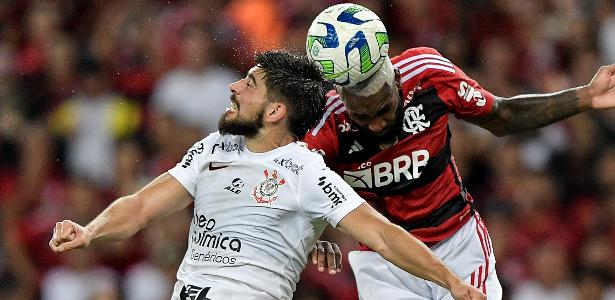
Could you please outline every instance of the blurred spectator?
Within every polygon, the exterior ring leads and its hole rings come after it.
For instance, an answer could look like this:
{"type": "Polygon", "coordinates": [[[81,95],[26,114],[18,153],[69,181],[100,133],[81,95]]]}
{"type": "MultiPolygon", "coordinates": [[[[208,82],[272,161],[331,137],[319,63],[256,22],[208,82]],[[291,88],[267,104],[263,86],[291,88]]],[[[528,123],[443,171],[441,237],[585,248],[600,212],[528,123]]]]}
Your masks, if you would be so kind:
{"type": "Polygon", "coordinates": [[[575,300],[595,299],[598,300],[611,300],[615,299],[615,291],[610,284],[612,282],[611,275],[608,269],[601,267],[596,267],[592,268],[587,268],[581,271],[577,277],[577,290],[575,300]]]}
{"type": "Polygon", "coordinates": [[[99,300],[120,300],[120,293],[117,283],[117,274],[112,270],[108,268],[96,265],[96,262],[91,251],[83,251],[77,250],[75,254],[64,256],[65,262],[63,265],[52,269],[44,276],[42,283],[42,300],[82,300],[86,299],[99,300]]]}
{"type": "Polygon", "coordinates": [[[230,99],[229,84],[237,79],[238,75],[227,67],[217,64],[216,57],[211,43],[209,29],[204,24],[198,23],[185,24],[182,30],[180,45],[182,62],[179,66],[168,73],[157,83],[153,96],[153,107],[154,111],[153,130],[157,141],[163,152],[171,153],[177,160],[194,141],[209,133],[216,131],[219,117],[229,105],[230,99]]]}
{"type": "Polygon", "coordinates": [[[553,242],[546,241],[542,243],[533,251],[530,263],[533,277],[529,280],[521,284],[513,291],[512,300],[541,300],[545,299],[558,300],[562,300],[575,299],[574,287],[570,281],[570,277],[569,262],[563,247],[553,242]]]}
{"type": "Polygon", "coordinates": [[[116,143],[119,139],[133,135],[139,129],[141,118],[138,106],[110,89],[107,75],[98,61],[88,59],[83,61],[79,66],[79,72],[81,76],[81,83],[77,94],[63,103],[56,109],[51,117],[51,126],[54,132],[66,139],[67,147],[67,159],[68,167],[72,175],[85,178],[103,187],[108,187],[115,183],[115,159],[116,143]]]}
{"type": "Polygon", "coordinates": [[[148,250],[149,253],[145,259],[133,265],[126,273],[124,277],[124,291],[126,300],[157,300],[170,299],[176,279],[177,266],[180,264],[187,245],[190,213],[188,210],[183,210],[172,216],[164,219],[155,224],[146,228],[144,232],[145,242],[151,246],[148,250]]]}
{"type": "Polygon", "coordinates": [[[279,17],[282,15],[276,0],[234,0],[229,3],[226,11],[231,19],[246,36],[248,42],[246,52],[251,53],[277,48],[282,44],[286,28],[285,19],[279,17]]]}
{"type": "MultiPolygon", "coordinates": [[[[316,12],[340,0],[300,0],[84,1],[0,1],[0,227],[0,299],[41,299],[57,292],[56,283],[71,284],[74,294],[57,296],[67,300],[70,295],[84,299],[93,292],[101,298],[144,299],[167,298],[168,283],[173,282],[178,256],[186,245],[184,223],[191,217],[187,211],[136,238],[138,243],[118,243],[98,249],[91,256],[68,262],[48,251],[49,230],[55,220],[70,216],[86,219],[118,194],[128,194],[176,163],[193,142],[216,130],[219,116],[229,104],[229,85],[250,67],[254,51],[282,47],[305,52],[305,34],[316,12]],[[89,276],[101,276],[99,288],[89,289],[89,276]]],[[[521,299],[614,299],[615,243],[615,113],[613,109],[583,114],[543,129],[503,139],[463,122],[451,122],[453,154],[463,178],[490,230],[505,294],[521,299]]],[[[615,63],[615,3],[611,0],[580,1],[574,0],[437,0],[389,1],[358,0],[380,16],[389,30],[391,56],[411,47],[432,46],[479,81],[483,87],[500,95],[554,91],[588,82],[598,65],[615,63]]],[[[354,299],[355,290],[351,269],[346,264],[343,273],[331,277],[308,266],[297,288],[296,299],[354,299]]],[[[355,246],[354,242],[329,234],[346,252],[355,246]]]]}
{"type": "Polygon", "coordinates": [[[601,64],[609,64],[615,61],[615,39],[612,38],[615,36],[615,5],[612,1],[606,0],[597,1],[595,12],[599,19],[598,40],[597,41],[601,51],[601,64]]]}

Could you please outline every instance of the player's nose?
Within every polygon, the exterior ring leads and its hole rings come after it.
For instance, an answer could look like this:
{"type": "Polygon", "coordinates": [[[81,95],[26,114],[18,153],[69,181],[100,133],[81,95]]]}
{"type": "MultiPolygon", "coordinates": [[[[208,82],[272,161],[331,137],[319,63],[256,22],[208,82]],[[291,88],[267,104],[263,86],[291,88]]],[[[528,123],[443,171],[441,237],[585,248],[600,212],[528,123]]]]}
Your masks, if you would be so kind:
{"type": "Polygon", "coordinates": [[[375,118],[369,122],[368,127],[369,130],[374,133],[379,133],[386,129],[388,124],[383,118],[375,118]]]}
{"type": "Polygon", "coordinates": [[[241,89],[242,83],[244,79],[240,79],[240,80],[234,82],[230,84],[229,83],[229,88],[232,93],[237,94],[241,89]]]}

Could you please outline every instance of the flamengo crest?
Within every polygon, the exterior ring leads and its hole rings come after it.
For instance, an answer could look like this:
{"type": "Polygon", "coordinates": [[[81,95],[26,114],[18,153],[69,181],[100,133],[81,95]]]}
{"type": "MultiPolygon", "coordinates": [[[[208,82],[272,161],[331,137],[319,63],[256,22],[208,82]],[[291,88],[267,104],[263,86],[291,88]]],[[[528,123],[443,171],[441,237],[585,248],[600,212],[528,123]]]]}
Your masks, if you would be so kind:
{"type": "Polygon", "coordinates": [[[264,173],[266,179],[259,184],[253,188],[252,196],[256,201],[258,203],[272,203],[279,197],[275,195],[281,185],[285,184],[285,180],[283,178],[279,178],[278,174],[276,170],[270,175],[268,170],[265,170],[264,173]]]}
{"type": "Polygon", "coordinates": [[[410,105],[405,111],[403,125],[402,123],[403,130],[414,135],[415,134],[423,131],[431,125],[430,121],[424,122],[425,116],[421,111],[423,108],[422,104],[415,107],[410,105]]]}

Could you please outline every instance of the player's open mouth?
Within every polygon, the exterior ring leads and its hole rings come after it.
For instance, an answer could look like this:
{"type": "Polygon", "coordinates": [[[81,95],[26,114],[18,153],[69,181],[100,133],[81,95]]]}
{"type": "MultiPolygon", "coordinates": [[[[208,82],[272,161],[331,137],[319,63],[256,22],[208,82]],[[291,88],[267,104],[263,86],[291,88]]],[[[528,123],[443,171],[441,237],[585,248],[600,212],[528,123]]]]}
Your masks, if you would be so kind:
{"type": "Polygon", "coordinates": [[[230,113],[238,111],[239,105],[234,100],[232,96],[231,99],[230,106],[225,111],[230,113]]]}

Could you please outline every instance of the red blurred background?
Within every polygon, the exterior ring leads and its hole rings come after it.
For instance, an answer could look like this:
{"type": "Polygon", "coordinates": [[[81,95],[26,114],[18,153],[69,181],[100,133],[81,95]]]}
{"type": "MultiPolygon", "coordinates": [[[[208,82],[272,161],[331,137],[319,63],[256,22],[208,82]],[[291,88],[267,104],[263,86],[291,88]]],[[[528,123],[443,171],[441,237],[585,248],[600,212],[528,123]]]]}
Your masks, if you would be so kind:
{"type": "MultiPolygon", "coordinates": [[[[217,128],[217,119],[229,102],[228,85],[251,68],[254,51],[283,48],[303,53],[307,28],[318,12],[339,0],[284,0],[120,1],[114,0],[36,1],[0,0],[0,244],[0,299],[169,299],[177,267],[184,254],[191,212],[186,210],[153,225],[127,241],[59,255],[52,253],[47,245],[54,222],[68,218],[85,224],[116,197],[136,191],[145,183],[174,165],[195,141],[217,128]]],[[[537,131],[500,139],[479,128],[460,121],[453,121],[453,152],[465,182],[490,230],[497,260],[498,275],[505,289],[505,299],[615,299],[615,110],[591,111],[537,131]]],[[[555,91],[587,83],[600,65],[615,62],[615,2],[608,0],[414,0],[356,1],[377,13],[389,29],[391,56],[411,46],[433,46],[492,93],[501,96],[555,91]]],[[[294,299],[357,299],[351,268],[346,264],[341,275],[320,274],[310,265],[303,274],[294,299]]],[[[355,247],[355,241],[329,230],[324,238],[338,242],[345,252],[355,247]]]]}

